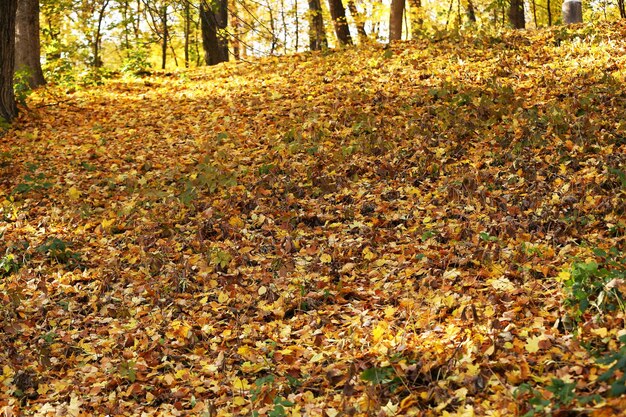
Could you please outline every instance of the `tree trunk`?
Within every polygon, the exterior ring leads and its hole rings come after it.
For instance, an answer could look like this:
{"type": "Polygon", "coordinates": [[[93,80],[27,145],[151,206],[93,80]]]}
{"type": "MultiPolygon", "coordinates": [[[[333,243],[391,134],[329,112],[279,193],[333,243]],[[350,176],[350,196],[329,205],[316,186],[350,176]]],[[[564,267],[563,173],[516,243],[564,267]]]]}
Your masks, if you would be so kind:
{"type": "Polygon", "coordinates": [[[185,1],[184,6],[184,58],[185,68],[189,68],[189,57],[190,35],[190,26],[191,20],[190,9],[190,5],[189,1],[185,1]]]}
{"type": "Polygon", "coordinates": [[[330,13],[332,18],[338,42],[342,46],[347,45],[351,45],[352,41],[347,22],[345,11],[342,0],[328,0],[330,13]]]}
{"type": "Polygon", "coordinates": [[[227,0],[202,0],[200,7],[200,14],[201,28],[206,65],[214,65],[228,61],[228,48],[227,41],[223,34],[219,30],[225,30],[227,23],[227,0]]]}
{"type": "Polygon", "coordinates": [[[25,71],[28,73],[26,80],[31,89],[46,84],[41,66],[40,58],[39,9],[39,0],[18,0],[15,27],[16,27],[15,50],[15,71],[25,71]]]}
{"type": "Polygon", "coordinates": [[[94,44],[93,46],[94,50],[93,67],[98,68],[102,67],[103,63],[100,57],[100,50],[101,36],[102,24],[104,17],[105,12],[109,2],[109,0],[105,0],[102,5],[101,9],[99,11],[94,44]]]}
{"type": "Polygon", "coordinates": [[[420,14],[420,10],[422,7],[421,0],[409,0],[410,12],[412,18],[411,21],[411,30],[412,38],[415,39],[417,38],[419,34],[423,24],[423,19],[420,14]]]}
{"type": "Polygon", "coordinates": [[[4,121],[11,121],[17,114],[17,108],[13,88],[13,77],[15,61],[15,22],[17,6],[17,0],[0,0],[0,119],[4,119],[4,121]]]}
{"type": "Polygon", "coordinates": [[[562,7],[562,18],[564,24],[580,23],[583,21],[582,16],[582,4],[581,0],[564,0],[562,7]]]}
{"type": "Polygon", "coordinates": [[[348,0],[347,4],[350,12],[355,22],[357,28],[358,38],[360,43],[364,43],[368,39],[367,33],[365,27],[364,17],[360,14],[353,0],[348,0]]]}
{"type": "Polygon", "coordinates": [[[328,43],[325,31],[320,0],[308,0],[309,10],[309,40],[310,50],[314,51],[328,48],[328,43]]]}
{"type": "Polygon", "coordinates": [[[477,21],[476,17],[475,8],[472,0],[468,0],[467,11],[468,20],[473,23],[476,23],[477,21]]]}
{"type": "Polygon", "coordinates": [[[547,6],[548,22],[548,26],[552,26],[552,15],[551,4],[551,0],[546,0],[547,2],[547,6]]]}
{"type": "Polygon", "coordinates": [[[618,0],[618,7],[620,14],[620,18],[626,18],[626,11],[625,0],[618,0]]]}
{"type": "Polygon", "coordinates": [[[509,21],[512,27],[516,29],[524,29],[525,27],[524,0],[510,0],[508,14],[509,21]]]}
{"type": "Polygon", "coordinates": [[[389,41],[400,40],[402,37],[403,15],[404,12],[405,0],[392,0],[390,9],[389,30],[389,41]]]}
{"type": "Polygon", "coordinates": [[[166,68],[167,48],[168,31],[167,14],[167,4],[163,6],[162,25],[162,63],[161,68],[164,69],[166,68]]]}

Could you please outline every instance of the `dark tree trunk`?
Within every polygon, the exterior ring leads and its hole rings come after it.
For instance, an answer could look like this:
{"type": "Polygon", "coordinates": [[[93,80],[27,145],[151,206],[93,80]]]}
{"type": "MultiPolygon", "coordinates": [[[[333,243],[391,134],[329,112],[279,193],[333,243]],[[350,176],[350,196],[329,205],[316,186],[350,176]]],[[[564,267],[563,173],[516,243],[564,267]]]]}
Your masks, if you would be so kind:
{"type": "Polygon", "coordinates": [[[0,0],[0,118],[10,122],[17,114],[17,108],[13,88],[13,77],[15,61],[15,22],[17,6],[17,0],[0,0]]]}
{"type": "Polygon", "coordinates": [[[328,0],[330,13],[332,18],[335,31],[338,41],[341,46],[347,45],[351,45],[352,41],[347,22],[345,11],[342,0],[328,0]]]}
{"type": "Polygon", "coordinates": [[[102,5],[99,11],[98,20],[96,29],[94,45],[93,44],[94,52],[93,65],[96,69],[102,67],[103,63],[100,57],[100,51],[101,37],[102,25],[104,17],[105,12],[109,2],[109,0],[105,0],[102,5]]]}
{"type": "Polygon", "coordinates": [[[405,0],[392,0],[390,9],[389,30],[389,41],[400,40],[402,37],[403,13],[404,13],[405,0]]]}
{"type": "Polygon", "coordinates": [[[201,2],[200,13],[201,29],[203,41],[203,46],[205,54],[205,61],[206,65],[214,65],[228,61],[228,47],[227,40],[221,31],[226,29],[228,17],[227,0],[204,0],[201,2]]]}
{"type": "Polygon", "coordinates": [[[45,84],[45,81],[41,65],[40,59],[39,8],[39,0],[18,0],[16,19],[15,58],[15,71],[25,71],[29,74],[26,79],[29,85],[32,89],[45,84]]]}
{"type": "Polygon", "coordinates": [[[516,29],[524,29],[525,27],[524,0],[510,0],[508,14],[509,21],[512,27],[516,29]]]}
{"type": "Polygon", "coordinates": [[[308,0],[309,10],[309,40],[310,50],[314,51],[328,48],[328,43],[325,31],[320,0],[308,0]]]}
{"type": "Polygon", "coordinates": [[[164,69],[166,68],[167,50],[168,33],[167,10],[167,5],[163,5],[162,26],[162,63],[161,68],[164,69]]]}
{"type": "Polygon", "coordinates": [[[353,0],[348,0],[347,4],[350,12],[356,24],[359,42],[362,43],[366,41],[368,37],[366,32],[364,20],[357,8],[353,0]]]}
{"type": "Polygon", "coordinates": [[[189,68],[189,56],[190,34],[190,26],[191,20],[190,9],[190,5],[189,1],[185,1],[184,6],[184,58],[185,68],[189,68]]]}
{"type": "Polygon", "coordinates": [[[626,11],[625,0],[618,0],[618,7],[620,14],[620,18],[626,18],[626,11]]]}
{"type": "Polygon", "coordinates": [[[468,20],[473,23],[476,23],[477,21],[476,17],[475,8],[472,0],[468,0],[467,12],[468,20]]]}
{"type": "Polygon", "coordinates": [[[552,15],[551,4],[551,0],[547,0],[547,6],[548,22],[548,26],[552,26],[552,15]]]}
{"type": "Polygon", "coordinates": [[[562,18],[564,24],[579,23],[583,22],[582,15],[582,4],[581,0],[564,0],[562,7],[562,18]]]}

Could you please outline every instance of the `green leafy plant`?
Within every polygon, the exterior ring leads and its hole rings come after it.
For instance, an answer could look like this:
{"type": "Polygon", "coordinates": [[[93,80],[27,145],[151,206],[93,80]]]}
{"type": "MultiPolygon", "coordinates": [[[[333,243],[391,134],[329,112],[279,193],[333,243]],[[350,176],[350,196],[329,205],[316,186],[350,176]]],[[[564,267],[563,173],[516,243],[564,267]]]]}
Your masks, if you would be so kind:
{"type": "Polygon", "coordinates": [[[39,167],[37,164],[30,163],[26,165],[26,169],[30,172],[23,177],[23,182],[19,183],[14,189],[12,194],[21,194],[36,190],[42,190],[51,188],[53,184],[47,180],[46,174],[37,171],[39,167]]]}
{"type": "Polygon", "coordinates": [[[531,417],[537,415],[551,415],[553,411],[562,410],[569,410],[573,408],[587,405],[602,400],[599,396],[595,395],[589,396],[580,396],[575,393],[576,382],[566,382],[557,378],[552,378],[551,382],[545,387],[546,391],[551,393],[548,399],[543,395],[541,391],[534,388],[529,383],[524,383],[517,388],[514,394],[516,398],[521,399],[527,398],[529,409],[522,417],[531,417]]]}
{"type": "Polygon", "coordinates": [[[121,377],[127,380],[131,383],[134,383],[136,380],[136,365],[134,361],[123,361],[119,367],[119,372],[121,377]]]}
{"type": "Polygon", "coordinates": [[[197,165],[195,172],[191,174],[185,182],[185,186],[183,191],[179,196],[180,201],[187,206],[191,205],[194,200],[198,197],[198,192],[207,191],[212,194],[222,187],[227,188],[232,187],[237,185],[237,174],[218,167],[205,161],[197,165]]]}
{"type": "Polygon", "coordinates": [[[360,378],[364,381],[377,385],[386,383],[391,382],[394,378],[395,373],[392,367],[373,367],[365,370],[361,373],[360,378]]]}
{"type": "Polygon", "coordinates": [[[17,102],[21,104],[22,106],[26,106],[26,99],[32,92],[29,82],[29,78],[31,77],[31,71],[27,69],[22,69],[15,72],[14,75],[13,85],[15,98],[17,102]]]}
{"type": "Polygon", "coordinates": [[[578,321],[592,306],[600,314],[613,311],[619,308],[624,309],[624,295],[613,283],[626,279],[626,256],[613,247],[609,252],[599,249],[594,250],[597,260],[585,262],[576,262],[572,265],[569,278],[565,283],[566,290],[569,294],[565,304],[573,308],[572,317],[578,321]]]}
{"type": "Polygon", "coordinates": [[[215,266],[215,268],[221,271],[226,271],[232,259],[232,255],[229,253],[218,248],[211,249],[210,258],[210,263],[215,266]]]}
{"type": "Polygon", "coordinates": [[[49,257],[54,259],[56,262],[65,264],[76,265],[81,262],[80,254],[70,251],[71,243],[62,240],[55,237],[47,239],[45,243],[37,247],[36,251],[45,254],[49,257]]]}
{"type": "Polygon", "coordinates": [[[607,371],[600,375],[599,380],[607,382],[611,380],[611,387],[609,393],[612,396],[618,396],[626,393],[626,334],[619,337],[619,341],[621,342],[621,346],[619,350],[608,354],[598,360],[598,363],[605,365],[611,365],[607,371]]]}
{"type": "Polygon", "coordinates": [[[19,262],[15,258],[14,254],[8,254],[0,258],[0,277],[7,276],[19,270],[20,266],[19,262]]]}
{"type": "Polygon", "coordinates": [[[124,60],[121,69],[122,72],[132,74],[136,76],[147,75],[151,67],[149,60],[149,56],[148,51],[144,48],[139,47],[129,51],[127,56],[124,60]]]}

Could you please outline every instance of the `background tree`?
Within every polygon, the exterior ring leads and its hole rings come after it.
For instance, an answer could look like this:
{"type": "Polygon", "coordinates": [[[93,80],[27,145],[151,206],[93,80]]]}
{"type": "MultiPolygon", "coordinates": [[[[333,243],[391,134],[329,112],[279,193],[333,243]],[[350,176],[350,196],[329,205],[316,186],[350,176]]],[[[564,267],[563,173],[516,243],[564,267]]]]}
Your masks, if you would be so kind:
{"type": "Polygon", "coordinates": [[[352,41],[349,29],[346,18],[345,9],[343,5],[342,0],[328,0],[329,8],[335,31],[336,36],[340,46],[351,45],[352,41]]]}
{"type": "Polygon", "coordinates": [[[228,61],[228,46],[224,31],[226,30],[228,17],[227,0],[210,0],[208,1],[202,0],[200,6],[200,16],[203,46],[205,53],[205,61],[206,65],[214,65],[228,61]]]}
{"type": "Polygon", "coordinates": [[[355,0],[348,0],[347,3],[348,8],[357,28],[358,38],[360,43],[364,43],[368,37],[367,32],[365,28],[365,19],[363,15],[359,11],[354,1],[355,0]]]}
{"type": "Polygon", "coordinates": [[[516,29],[521,29],[525,28],[524,0],[510,0],[509,4],[508,15],[509,21],[512,27],[516,29]]]}
{"type": "Polygon", "coordinates": [[[582,4],[581,0],[564,0],[562,7],[562,15],[563,23],[567,24],[576,23],[581,23],[583,19],[582,18],[582,4]]]}
{"type": "Polygon", "coordinates": [[[17,0],[1,0],[0,3],[0,117],[6,121],[12,120],[17,114],[17,108],[13,88],[13,77],[15,61],[15,22],[17,6],[17,0]]]}
{"type": "Polygon", "coordinates": [[[18,0],[16,16],[15,61],[15,71],[26,71],[25,79],[31,88],[35,88],[41,85],[45,84],[40,58],[41,54],[40,41],[39,8],[39,0],[18,0]]]}
{"type": "Polygon", "coordinates": [[[309,12],[308,10],[309,26],[309,40],[310,50],[314,51],[328,48],[328,43],[325,31],[321,5],[320,0],[308,0],[309,12]]]}
{"type": "Polygon", "coordinates": [[[389,18],[389,41],[397,40],[401,40],[402,36],[403,17],[405,4],[405,0],[392,0],[391,2],[389,18]]]}

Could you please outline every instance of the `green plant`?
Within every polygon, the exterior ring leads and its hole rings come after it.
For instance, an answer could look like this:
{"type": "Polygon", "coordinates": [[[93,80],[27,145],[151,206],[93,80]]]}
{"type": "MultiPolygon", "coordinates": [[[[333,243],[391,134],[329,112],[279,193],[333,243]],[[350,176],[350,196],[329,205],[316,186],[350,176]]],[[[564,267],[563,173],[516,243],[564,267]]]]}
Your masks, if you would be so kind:
{"type": "Polygon", "coordinates": [[[394,379],[394,372],[393,368],[389,367],[373,367],[365,370],[361,373],[360,378],[364,381],[369,382],[376,385],[382,384],[390,382],[394,379]]]}
{"type": "Polygon", "coordinates": [[[148,59],[149,55],[148,51],[144,48],[136,48],[129,51],[127,56],[124,60],[122,64],[121,71],[124,73],[129,73],[137,76],[144,75],[148,74],[151,67],[148,59]]]}
{"type": "Polygon", "coordinates": [[[31,75],[31,71],[27,69],[22,69],[14,72],[14,77],[13,84],[15,97],[16,101],[22,105],[22,106],[26,106],[26,99],[32,92],[29,82],[31,75]]]}
{"type": "Polygon", "coordinates": [[[620,280],[626,279],[626,256],[613,247],[608,253],[600,248],[594,250],[597,260],[585,262],[576,262],[572,265],[569,278],[564,282],[568,295],[565,304],[573,308],[572,317],[578,321],[592,306],[600,314],[607,312],[614,311],[618,308],[624,309],[624,296],[614,284],[620,280]]]}
{"type": "Polygon", "coordinates": [[[119,372],[121,377],[128,380],[130,383],[134,383],[136,380],[136,365],[134,361],[123,361],[119,367],[119,372]]]}
{"type": "Polygon", "coordinates": [[[237,174],[210,164],[206,161],[196,165],[196,171],[189,176],[185,183],[185,187],[183,191],[179,196],[180,201],[185,205],[188,206],[196,199],[199,192],[204,190],[213,193],[222,187],[229,188],[237,185],[237,174]]]}
{"type": "Polygon", "coordinates": [[[216,248],[211,250],[210,257],[210,263],[215,266],[215,268],[221,271],[226,271],[232,259],[232,255],[229,253],[218,248],[216,248]]]}
{"type": "Polygon", "coordinates": [[[45,243],[37,247],[36,251],[47,255],[55,260],[56,262],[65,264],[76,265],[80,263],[81,259],[80,254],[70,251],[71,243],[55,238],[48,238],[45,243]]]}
{"type": "Polygon", "coordinates": [[[576,382],[566,382],[557,378],[552,378],[551,382],[544,389],[552,394],[547,398],[539,391],[527,383],[520,385],[515,391],[514,396],[518,399],[527,398],[529,409],[522,417],[531,417],[537,415],[552,415],[552,411],[562,410],[566,410],[596,402],[602,400],[598,395],[586,396],[578,396],[575,392],[576,382]]]}
{"type": "Polygon", "coordinates": [[[609,394],[612,396],[618,396],[626,393],[626,334],[619,337],[619,341],[621,342],[621,346],[619,350],[608,354],[598,360],[598,363],[605,365],[611,365],[607,371],[600,375],[599,380],[607,382],[612,380],[609,394]]]}
{"type": "Polygon", "coordinates": [[[36,164],[29,163],[26,167],[30,174],[26,174],[23,178],[23,182],[19,183],[13,190],[12,194],[21,194],[29,192],[35,190],[40,190],[47,189],[51,188],[53,184],[45,179],[47,179],[45,174],[41,172],[37,173],[38,165],[36,164]]]}
{"type": "Polygon", "coordinates": [[[15,258],[14,254],[8,254],[0,258],[0,277],[7,276],[19,270],[20,266],[19,262],[15,258]]]}
{"type": "MultiPolygon", "coordinates": [[[[276,382],[276,377],[271,374],[260,378],[255,381],[255,388],[250,389],[251,398],[252,402],[256,402],[266,395],[273,395],[272,402],[274,406],[271,410],[269,410],[267,415],[270,417],[284,417],[288,415],[286,407],[291,407],[295,405],[294,403],[289,401],[283,396],[274,394],[276,382]]],[[[251,416],[258,416],[260,415],[258,411],[253,411],[251,416]]]]}

